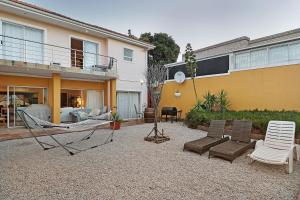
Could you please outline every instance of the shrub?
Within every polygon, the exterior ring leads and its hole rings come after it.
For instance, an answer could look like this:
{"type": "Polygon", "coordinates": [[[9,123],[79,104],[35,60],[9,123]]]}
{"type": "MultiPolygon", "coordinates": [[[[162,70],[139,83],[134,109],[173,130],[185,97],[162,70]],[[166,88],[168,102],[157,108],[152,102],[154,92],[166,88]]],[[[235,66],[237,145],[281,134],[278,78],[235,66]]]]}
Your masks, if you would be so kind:
{"type": "Polygon", "coordinates": [[[223,112],[227,111],[229,106],[230,106],[230,103],[227,97],[227,93],[226,91],[222,89],[217,95],[216,98],[216,103],[218,107],[219,111],[223,112]]]}
{"type": "Polygon", "coordinates": [[[217,100],[216,96],[209,91],[203,96],[204,100],[203,104],[207,112],[208,111],[213,111],[213,109],[217,102],[216,100],[217,100]]]}
{"type": "Polygon", "coordinates": [[[185,123],[190,127],[196,128],[199,125],[207,125],[212,120],[216,120],[221,119],[229,121],[238,120],[251,120],[253,124],[253,128],[258,129],[263,133],[265,133],[267,128],[268,122],[271,120],[275,120],[292,121],[296,122],[296,133],[300,134],[300,112],[288,111],[266,111],[268,110],[261,111],[257,110],[249,111],[238,111],[216,112],[210,112],[191,110],[186,116],[185,123]]]}

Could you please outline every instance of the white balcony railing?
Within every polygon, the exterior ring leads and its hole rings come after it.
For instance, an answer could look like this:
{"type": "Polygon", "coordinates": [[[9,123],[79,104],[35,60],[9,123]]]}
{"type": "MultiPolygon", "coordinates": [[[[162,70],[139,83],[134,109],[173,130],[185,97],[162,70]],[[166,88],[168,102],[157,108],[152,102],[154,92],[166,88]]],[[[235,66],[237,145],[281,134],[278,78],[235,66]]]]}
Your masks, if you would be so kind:
{"type": "Polygon", "coordinates": [[[4,59],[9,60],[49,65],[54,65],[64,67],[75,67],[83,69],[81,70],[108,71],[112,71],[117,73],[117,61],[115,58],[98,54],[92,53],[85,51],[54,45],[32,41],[13,37],[8,36],[0,35],[0,59],[4,59]]]}

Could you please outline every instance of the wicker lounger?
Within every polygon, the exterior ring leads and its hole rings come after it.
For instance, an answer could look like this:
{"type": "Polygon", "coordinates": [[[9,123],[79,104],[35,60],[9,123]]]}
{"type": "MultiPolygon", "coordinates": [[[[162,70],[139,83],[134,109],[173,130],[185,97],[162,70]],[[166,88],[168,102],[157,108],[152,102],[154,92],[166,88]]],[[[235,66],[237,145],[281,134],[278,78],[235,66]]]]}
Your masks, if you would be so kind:
{"type": "Polygon", "coordinates": [[[212,147],[219,144],[229,140],[229,138],[228,137],[224,138],[223,137],[225,122],[225,120],[212,120],[209,127],[207,137],[202,138],[197,140],[188,142],[184,144],[184,146],[183,150],[188,150],[194,152],[201,154],[200,155],[207,151],[212,147]]]}
{"type": "Polygon", "coordinates": [[[255,144],[255,142],[251,142],[250,136],[252,127],[252,123],[251,121],[239,120],[235,120],[233,123],[233,127],[231,140],[210,148],[209,154],[209,158],[212,156],[214,156],[222,158],[231,162],[236,158],[251,148],[254,148],[255,144]]]}

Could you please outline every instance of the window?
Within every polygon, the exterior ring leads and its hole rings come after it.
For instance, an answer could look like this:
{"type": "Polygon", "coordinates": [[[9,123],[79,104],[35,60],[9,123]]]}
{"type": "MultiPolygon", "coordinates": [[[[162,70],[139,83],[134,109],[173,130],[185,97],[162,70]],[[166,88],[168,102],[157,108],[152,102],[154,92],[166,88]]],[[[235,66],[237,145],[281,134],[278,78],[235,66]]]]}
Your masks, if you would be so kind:
{"type": "Polygon", "coordinates": [[[82,68],[86,67],[87,68],[94,66],[92,65],[97,65],[99,61],[98,48],[98,44],[93,42],[81,40],[73,38],[71,38],[71,60],[72,66],[82,68]]]}
{"type": "Polygon", "coordinates": [[[124,48],[124,60],[129,61],[133,61],[133,50],[126,48],[124,48]]]}
{"type": "Polygon", "coordinates": [[[281,46],[271,47],[269,50],[269,62],[272,63],[280,63],[288,61],[288,45],[285,45],[281,46]]]}
{"type": "Polygon", "coordinates": [[[0,53],[5,59],[12,60],[22,61],[34,63],[43,63],[43,45],[40,43],[43,43],[43,31],[38,29],[33,28],[17,24],[7,22],[3,22],[2,25],[3,45],[2,51],[0,53]]]}
{"type": "Polygon", "coordinates": [[[262,67],[267,66],[277,66],[281,65],[290,64],[300,63],[300,41],[298,40],[299,41],[290,42],[286,42],[282,44],[263,47],[255,49],[251,49],[243,52],[238,52],[234,54],[234,65],[235,69],[245,69],[262,67]]]}
{"type": "Polygon", "coordinates": [[[267,63],[267,49],[261,49],[259,50],[254,50],[250,52],[250,55],[251,67],[260,66],[266,65],[267,63]]]}
{"type": "Polygon", "coordinates": [[[242,53],[236,54],[235,59],[235,65],[237,69],[249,68],[250,64],[250,57],[249,52],[244,52],[246,53],[242,53]]]}
{"type": "Polygon", "coordinates": [[[293,61],[296,60],[300,60],[300,42],[292,44],[290,44],[289,49],[289,59],[293,61]]]}

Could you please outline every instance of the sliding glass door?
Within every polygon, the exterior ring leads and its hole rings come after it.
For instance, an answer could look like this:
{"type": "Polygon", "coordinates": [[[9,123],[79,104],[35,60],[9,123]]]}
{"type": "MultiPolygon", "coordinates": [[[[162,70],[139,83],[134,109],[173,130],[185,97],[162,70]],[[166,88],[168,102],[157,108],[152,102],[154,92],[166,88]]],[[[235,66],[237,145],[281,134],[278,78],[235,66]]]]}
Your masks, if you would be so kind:
{"type": "Polygon", "coordinates": [[[48,95],[47,88],[37,88],[33,87],[17,86],[5,86],[7,87],[2,86],[1,88],[0,86],[0,105],[1,117],[5,117],[5,121],[8,128],[18,126],[22,124],[18,119],[16,111],[17,108],[26,107],[27,107],[33,104],[47,104],[48,95]]]}
{"type": "Polygon", "coordinates": [[[3,34],[2,41],[2,56],[4,59],[37,63],[43,64],[43,31],[38,29],[28,27],[8,22],[2,22],[2,36],[3,34]]]}
{"type": "Polygon", "coordinates": [[[84,41],[84,67],[90,67],[97,64],[98,63],[97,58],[98,60],[97,56],[97,53],[98,45],[95,43],[87,41],[84,41]]]}
{"type": "Polygon", "coordinates": [[[125,92],[121,91],[123,92],[117,92],[117,111],[123,119],[137,118],[138,117],[135,110],[134,106],[136,106],[138,111],[139,109],[140,111],[140,93],[138,92],[125,92]]]}

